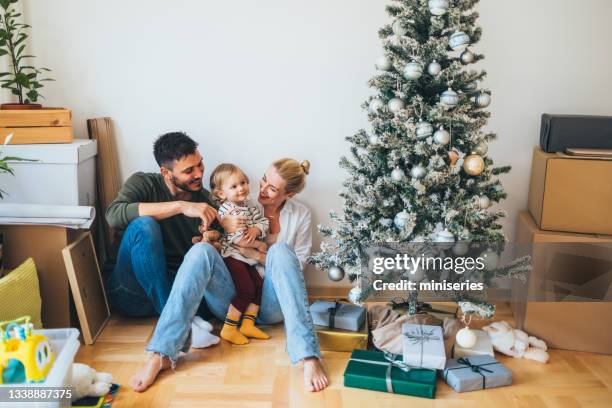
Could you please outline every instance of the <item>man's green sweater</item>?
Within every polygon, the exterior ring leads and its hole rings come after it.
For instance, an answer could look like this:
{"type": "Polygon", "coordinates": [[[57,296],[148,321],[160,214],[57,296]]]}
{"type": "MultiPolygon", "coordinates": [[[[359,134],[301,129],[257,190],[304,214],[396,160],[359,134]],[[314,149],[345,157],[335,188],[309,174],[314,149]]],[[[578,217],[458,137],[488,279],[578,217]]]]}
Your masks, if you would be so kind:
{"type": "MultiPolygon", "coordinates": [[[[106,219],[108,223],[117,233],[117,244],[121,239],[124,231],[130,222],[139,216],[138,209],[139,203],[156,203],[178,201],[171,194],[167,187],[161,174],[157,173],[145,173],[139,172],[134,174],[126,181],[115,200],[110,204],[106,212],[106,219]]],[[[166,259],[168,263],[180,264],[185,254],[192,247],[192,238],[200,234],[198,229],[201,219],[186,217],[182,213],[174,216],[158,221],[161,229],[166,259]]],[[[190,201],[195,202],[207,203],[214,207],[208,190],[203,189],[197,193],[192,193],[190,201]]]]}

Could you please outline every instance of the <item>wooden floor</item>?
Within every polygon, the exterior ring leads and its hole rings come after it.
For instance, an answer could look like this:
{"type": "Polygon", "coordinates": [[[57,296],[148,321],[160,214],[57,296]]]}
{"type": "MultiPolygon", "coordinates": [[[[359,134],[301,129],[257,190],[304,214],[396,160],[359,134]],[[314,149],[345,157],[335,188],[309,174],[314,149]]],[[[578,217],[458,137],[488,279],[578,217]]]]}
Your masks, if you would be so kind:
{"type": "MultiPolygon", "coordinates": [[[[273,338],[266,341],[254,341],[245,346],[232,346],[225,342],[208,349],[192,351],[181,359],[174,373],[169,370],[163,373],[155,385],[145,393],[139,394],[128,389],[127,381],[145,359],[144,348],[154,329],[155,319],[144,320],[113,318],[94,346],[82,346],[77,356],[77,361],[89,364],[98,370],[113,373],[116,382],[122,385],[113,407],[313,407],[533,407],[612,407],[612,356],[557,350],[550,350],[551,361],[546,364],[497,356],[513,372],[514,384],[508,387],[458,394],[439,379],[435,401],[344,387],[342,377],[350,353],[324,352],[324,358],[331,381],[330,387],[322,393],[308,393],[303,391],[302,369],[298,366],[291,366],[285,351],[284,331],[281,325],[266,328],[273,338]]],[[[498,304],[497,319],[511,320],[510,308],[498,304]]],[[[479,322],[474,328],[487,322],[479,322]]]]}

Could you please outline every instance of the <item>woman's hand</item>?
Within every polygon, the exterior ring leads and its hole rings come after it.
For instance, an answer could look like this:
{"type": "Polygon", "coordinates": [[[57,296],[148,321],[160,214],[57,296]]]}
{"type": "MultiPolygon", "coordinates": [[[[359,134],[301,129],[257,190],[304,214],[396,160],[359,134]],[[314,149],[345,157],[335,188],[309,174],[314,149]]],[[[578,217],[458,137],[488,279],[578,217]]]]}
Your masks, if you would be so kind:
{"type": "Polygon", "coordinates": [[[221,224],[226,233],[230,234],[239,231],[244,231],[246,228],[246,221],[247,217],[243,216],[233,215],[227,215],[220,219],[221,224]]]}
{"type": "Polygon", "coordinates": [[[260,264],[264,265],[266,260],[266,254],[263,253],[259,251],[254,248],[244,247],[240,247],[236,245],[232,245],[240,254],[246,258],[253,259],[257,260],[260,264]]]}

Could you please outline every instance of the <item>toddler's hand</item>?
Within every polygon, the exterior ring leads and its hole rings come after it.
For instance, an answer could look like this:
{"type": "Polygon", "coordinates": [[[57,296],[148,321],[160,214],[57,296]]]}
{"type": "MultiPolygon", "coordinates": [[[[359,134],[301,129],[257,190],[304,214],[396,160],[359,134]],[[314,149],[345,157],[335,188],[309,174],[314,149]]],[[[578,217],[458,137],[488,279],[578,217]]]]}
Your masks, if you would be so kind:
{"type": "Polygon", "coordinates": [[[250,227],[248,228],[247,228],[243,236],[243,240],[248,244],[252,244],[259,235],[261,235],[261,230],[258,228],[254,227],[250,227]]]}

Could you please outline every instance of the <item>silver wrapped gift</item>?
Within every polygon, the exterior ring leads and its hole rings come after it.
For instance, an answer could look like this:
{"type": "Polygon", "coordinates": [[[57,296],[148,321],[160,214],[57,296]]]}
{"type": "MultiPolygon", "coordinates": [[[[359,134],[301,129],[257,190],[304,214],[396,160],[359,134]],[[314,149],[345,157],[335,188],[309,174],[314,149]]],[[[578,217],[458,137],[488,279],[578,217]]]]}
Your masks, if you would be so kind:
{"type": "Polygon", "coordinates": [[[402,325],[403,347],[403,362],[413,367],[433,369],[445,369],[446,358],[442,328],[438,326],[415,324],[405,323],[402,325]]]}
{"type": "Polygon", "coordinates": [[[447,361],[443,374],[444,379],[456,392],[464,392],[511,385],[512,383],[512,373],[505,366],[498,362],[491,356],[484,355],[482,356],[464,357],[457,359],[452,359],[447,361]]]}
{"type": "Polygon", "coordinates": [[[339,329],[354,331],[359,331],[365,320],[366,314],[366,308],[342,302],[322,301],[315,301],[310,307],[312,318],[315,325],[339,329]]]}

